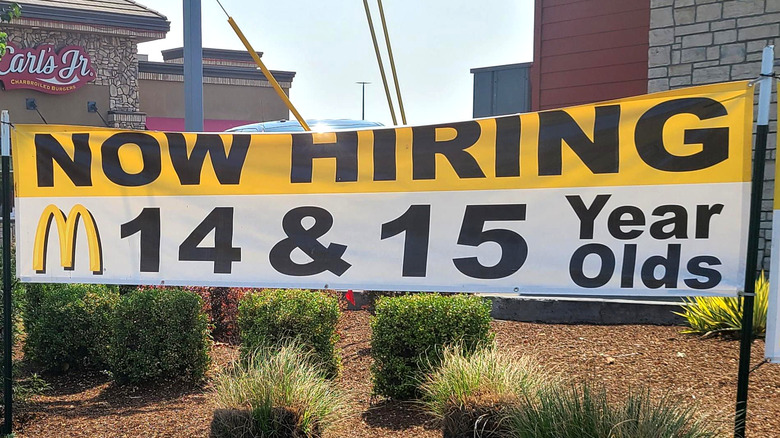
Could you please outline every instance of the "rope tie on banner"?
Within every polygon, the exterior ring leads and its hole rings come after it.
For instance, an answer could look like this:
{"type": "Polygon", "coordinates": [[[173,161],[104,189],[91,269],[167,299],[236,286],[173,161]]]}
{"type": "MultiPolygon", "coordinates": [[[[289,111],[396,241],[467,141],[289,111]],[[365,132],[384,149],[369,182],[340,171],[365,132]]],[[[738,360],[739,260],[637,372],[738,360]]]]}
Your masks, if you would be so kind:
{"type": "Polygon", "coordinates": [[[0,124],[6,124],[10,126],[10,127],[15,129],[15,125],[13,123],[9,122],[1,121],[0,119],[0,124]]]}
{"type": "Polygon", "coordinates": [[[780,80],[780,75],[777,75],[779,74],[772,72],[774,73],[768,74],[760,73],[757,77],[749,81],[748,85],[751,86],[764,78],[772,78],[780,80]]]}

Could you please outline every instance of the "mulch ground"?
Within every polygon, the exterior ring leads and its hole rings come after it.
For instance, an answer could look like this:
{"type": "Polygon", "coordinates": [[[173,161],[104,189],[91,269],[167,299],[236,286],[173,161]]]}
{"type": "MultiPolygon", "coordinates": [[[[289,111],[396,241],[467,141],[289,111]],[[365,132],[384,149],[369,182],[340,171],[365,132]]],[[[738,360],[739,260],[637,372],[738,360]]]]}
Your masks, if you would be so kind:
{"type": "MultiPolygon", "coordinates": [[[[629,387],[648,386],[657,394],[669,393],[697,403],[699,411],[717,414],[728,428],[732,423],[735,398],[739,341],[719,339],[703,339],[681,333],[682,328],[644,325],[609,326],[585,325],[558,325],[495,321],[493,325],[500,348],[534,355],[545,366],[573,379],[591,379],[604,383],[612,394],[624,394],[629,387]]],[[[209,384],[196,385],[176,383],[139,387],[115,385],[106,374],[99,373],[70,373],[63,376],[44,376],[52,388],[16,409],[16,437],[206,437],[215,407],[209,384]]],[[[370,315],[364,311],[345,312],[340,324],[343,370],[337,381],[342,388],[349,391],[354,414],[334,435],[347,438],[370,437],[440,437],[441,433],[430,420],[412,404],[387,402],[371,397],[370,368],[370,315]]],[[[765,364],[753,372],[751,379],[747,431],[749,437],[777,437],[780,433],[780,365],[765,364]]],[[[237,357],[235,346],[215,345],[213,352],[215,370],[226,365],[237,357]]],[[[758,340],[753,347],[752,356],[755,364],[763,360],[764,342],[758,340]]]]}

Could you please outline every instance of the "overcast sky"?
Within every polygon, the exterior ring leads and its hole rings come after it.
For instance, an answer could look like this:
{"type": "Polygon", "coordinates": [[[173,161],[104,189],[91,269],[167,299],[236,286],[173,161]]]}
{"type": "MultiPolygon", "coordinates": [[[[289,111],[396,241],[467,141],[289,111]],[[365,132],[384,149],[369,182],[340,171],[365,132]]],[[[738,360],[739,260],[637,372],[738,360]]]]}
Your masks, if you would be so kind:
{"type": "MultiPolygon", "coordinates": [[[[533,0],[482,0],[478,2],[461,0],[387,0],[383,2],[408,122],[412,125],[471,119],[473,77],[471,68],[531,61],[533,42],[533,0]]],[[[293,0],[288,2],[253,0],[222,0],[223,4],[257,51],[264,52],[263,60],[270,69],[296,72],[291,91],[291,100],[305,118],[361,118],[361,87],[356,81],[373,82],[366,86],[366,119],[392,124],[367,24],[363,2],[359,0],[293,0]]],[[[243,50],[243,46],[230,27],[216,0],[202,0],[204,47],[243,50]]],[[[148,54],[151,60],[162,60],[160,50],[182,46],[182,0],[138,0],[165,15],[172,24],[166,40],[141,44],[138,52],[148,54]]],[[[369,0],[378,38],[384,47],[376,0],[369,0]]],[[[389,62],[384,58],[389,80],[389,62]]]]}

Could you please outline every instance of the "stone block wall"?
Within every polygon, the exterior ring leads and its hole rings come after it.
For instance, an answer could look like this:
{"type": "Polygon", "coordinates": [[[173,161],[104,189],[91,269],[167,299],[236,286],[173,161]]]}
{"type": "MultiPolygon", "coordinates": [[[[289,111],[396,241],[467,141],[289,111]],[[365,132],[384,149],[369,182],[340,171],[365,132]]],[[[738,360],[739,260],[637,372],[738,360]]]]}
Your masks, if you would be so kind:
{"type": "MultiPolygon", "coordinates": [[[[648,61],[648,93],[696,85],[757,78],[760,72],[762,51],[765,46],[780,44],[780,0],[649,0],[651,4],[648,61]]],[[[777,94],[773,91],[770,118],[770,133],[768,141],[766,176],[763,195],[759,249],[759,269],[769,270],[777,133],[777,94]]],[[[780,53],[780,47],[775,47],[776,59],[780,53]]]]}
{"type": "MultiPolygon", "coordinates": [[[[19,19],[10,24],[6,24],[4,28],[9,35],[10,41],[24,48],[45,44],[52,44],[56,47],[71,45],[84,47],[89,54],[97,78],[85,86],[105,86],[109,88],[109,99],[107,111],[111,112],[130,113],[139,113],[137,38],[132,35],[126,35],[119,31],[113,32],[103,29],[99,32],[76,25],[61,23],[39,22],[32,20],[19,19]]],[[[143,127],[143,123],[139,124],[134,121],[126,123],[121,117],[111,124],[116,127],[129,128],[143,127]]]]}

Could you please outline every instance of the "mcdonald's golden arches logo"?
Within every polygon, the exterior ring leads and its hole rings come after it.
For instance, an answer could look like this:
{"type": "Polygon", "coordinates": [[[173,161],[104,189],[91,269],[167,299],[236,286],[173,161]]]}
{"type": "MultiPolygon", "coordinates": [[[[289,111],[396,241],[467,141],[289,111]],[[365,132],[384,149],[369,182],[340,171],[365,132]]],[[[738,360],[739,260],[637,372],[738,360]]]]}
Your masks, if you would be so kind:
{"type": "Polygon", "coordinates": [[[44,273],[46,268],[47,248],[52,221],[57,228],[60,247],[60,259],[62,267],[67,270],[73,270],[75,261],[76,237],[79,224],[83,223],[85,228],[89,253],[90,269],[95,274],[101,274],[103,270],[103,257],[100,237],[96,223],[91,213],[81,203],[73,206],[67,216],[57,206],[50,204],[43,211],[39,219],[35,236],[33,255],[33,268],[40,273],[44,273]]]}

